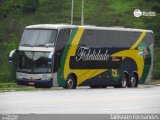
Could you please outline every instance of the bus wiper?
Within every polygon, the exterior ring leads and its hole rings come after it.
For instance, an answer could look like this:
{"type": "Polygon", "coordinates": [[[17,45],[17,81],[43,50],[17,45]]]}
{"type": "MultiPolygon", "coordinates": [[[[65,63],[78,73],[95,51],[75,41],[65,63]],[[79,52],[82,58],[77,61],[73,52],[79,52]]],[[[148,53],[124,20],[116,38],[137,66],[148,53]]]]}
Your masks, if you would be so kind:
{"type": "Polygon", "coordinates": [[[19,46],[23,46],[34,47],[29,44],[23,44],[19,46]]]}
{"type": "Polygon", "coordinates": [[[35,46],[44,47],[53,47],[55,45],[53,44],[50,43],[46,44],[39,44],[35,46]]]}
{"type": "Polygon", "coordinates": [[[35,46],[38,47],[49,47],[43,44],[39,44],[35,46]]]}
{"type": "Polygon", "coordinates": [[[45,44],[45,46],[50,47],[54,47],[54,42],[53,44],[51,43],[47,43],[49,44],[45,44]]]}

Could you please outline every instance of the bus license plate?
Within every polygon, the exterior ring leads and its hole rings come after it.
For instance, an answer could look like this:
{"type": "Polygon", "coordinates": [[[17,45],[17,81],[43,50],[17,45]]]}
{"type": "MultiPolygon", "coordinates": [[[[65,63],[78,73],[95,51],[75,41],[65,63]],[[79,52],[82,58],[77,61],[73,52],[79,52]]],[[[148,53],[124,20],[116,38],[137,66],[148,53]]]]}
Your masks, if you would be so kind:
{"type": "Polygon", "coordinates": [[[31,85],[34,85],[34,82],[30,82],[27,84],[31,85]]]}

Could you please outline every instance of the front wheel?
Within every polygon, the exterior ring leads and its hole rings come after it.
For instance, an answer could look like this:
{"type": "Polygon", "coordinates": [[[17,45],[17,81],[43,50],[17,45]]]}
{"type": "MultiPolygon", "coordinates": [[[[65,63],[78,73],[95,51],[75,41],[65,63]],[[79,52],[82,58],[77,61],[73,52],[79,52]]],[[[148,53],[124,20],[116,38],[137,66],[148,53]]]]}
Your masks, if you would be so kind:
{"type": "Polygon", "coordinates": [[[71,76],[69,76],[66,81],[66,87],[64,88],[71,89],[76,89],[76,80],[71,76]]]}
{"type": "Polygon", "coordinates": [[[127,77],[124,73],[123,75],[121,83],[121,87],[123,88],[126,88],[127,86],[127,77]]]}

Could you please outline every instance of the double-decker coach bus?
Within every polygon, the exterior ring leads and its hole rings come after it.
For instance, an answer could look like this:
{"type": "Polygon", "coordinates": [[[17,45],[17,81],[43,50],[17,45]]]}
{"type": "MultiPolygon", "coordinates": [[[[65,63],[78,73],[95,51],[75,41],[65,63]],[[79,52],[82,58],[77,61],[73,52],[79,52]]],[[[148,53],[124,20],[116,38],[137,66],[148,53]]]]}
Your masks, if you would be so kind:
{"type": "Polygon", "coordinates": [[[42,24],[36,25],[27,26],[24,31],[20,43],[19,48],[10,52],[9,61],[12,62],[16,57],[17,65],[16,74],[17,84],[22,85],[26,85],[38,87],[47,87],[58,86],[70,89],[74,89],[78,86],[89,86],[92,88],[97,88],[101,87],[104,88],[108,86],[113,86],[116,88],[135,87],[139,84],[145,83],[150,81],[151,77],[152,70],[153,64],[153,51],[154,39],[153,32],[150,30],[137,29],[118,27],[107,27],[85,26],[81,26],[61,24],[42,24]]]}

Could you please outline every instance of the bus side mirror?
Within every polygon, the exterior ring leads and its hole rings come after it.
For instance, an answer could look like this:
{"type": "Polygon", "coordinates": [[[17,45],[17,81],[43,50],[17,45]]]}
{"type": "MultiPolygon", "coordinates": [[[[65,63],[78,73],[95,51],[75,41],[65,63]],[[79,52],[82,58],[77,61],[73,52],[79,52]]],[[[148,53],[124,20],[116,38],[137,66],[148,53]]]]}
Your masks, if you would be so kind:
{"type": "Polygon", "coordinates": [[[48,64],[52,64],[53,60],[53,56],[54,52],[51,52],[48,56],[48,64]]]}
{"type": "Polygon", "coordinates": [[[10,63],[13,62],[14,59],[16,55],[16,51],[18,50],[15,49],[13,50],[9,53],[9,61],[10,63]]]}

